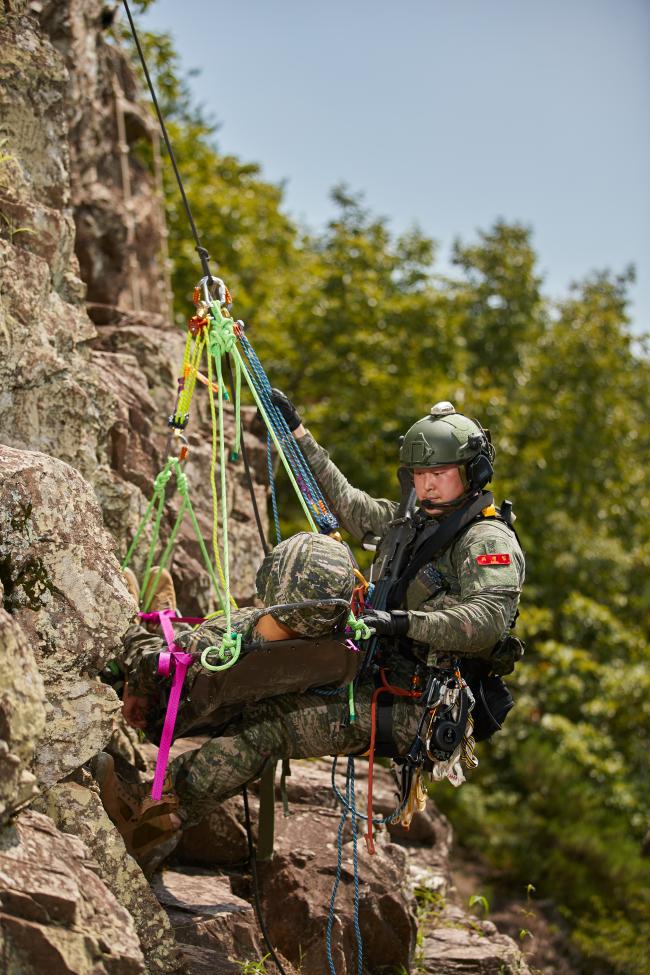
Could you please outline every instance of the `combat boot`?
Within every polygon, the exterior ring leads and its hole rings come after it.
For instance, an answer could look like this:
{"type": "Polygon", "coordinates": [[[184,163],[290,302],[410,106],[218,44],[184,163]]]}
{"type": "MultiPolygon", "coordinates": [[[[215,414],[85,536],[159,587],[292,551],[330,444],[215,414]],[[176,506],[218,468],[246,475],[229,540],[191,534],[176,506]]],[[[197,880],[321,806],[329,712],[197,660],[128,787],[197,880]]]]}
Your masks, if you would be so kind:
{"type": "Polygon", "coordinates": [[[170,774],[165,778],[162,797],[158,802],[150,798],[148,785],[126,781],[117,774],[112,756],[101,751],[95,760],[94,776],[99,786],[101,799],[105,810],[122,836],[127,850],[139,864],[146,876],[150,877],[165,859],[173,852],[181,838],[181,819],[178,813],[179,802],[174,792],[170,774]]]}
{"type": "MultiPolygon", "coordinates": [[[[164,609],[170,608],[175,610],[177,605],[175,589],[172,578],[168,570],[163,569],[155,589],[147,612],[158,612],[164,609]]],[[[151,589],[154,584],[160,570],[160,566],[152,566],[149,582],[143,600],[143,605],[147,605],[151,589]]]]}
{"type": "MultiPolygon", "coordinates": [[[[134,572],[129,567],[122,570],[123,578],[128,590],[134,601],[138,610],[139,610],[139,586],[134,572]]],[[[132,619],[132,623],[139,624],[140,620],[138,611],[137,610],[132,619]]]]}
{"type": "Polygon", "coordinates": [[[139,605],[139,586],[134,572],[129,567],[122,570],[123,577],[129,592],[132,596],[136,604],[139,605]]]}

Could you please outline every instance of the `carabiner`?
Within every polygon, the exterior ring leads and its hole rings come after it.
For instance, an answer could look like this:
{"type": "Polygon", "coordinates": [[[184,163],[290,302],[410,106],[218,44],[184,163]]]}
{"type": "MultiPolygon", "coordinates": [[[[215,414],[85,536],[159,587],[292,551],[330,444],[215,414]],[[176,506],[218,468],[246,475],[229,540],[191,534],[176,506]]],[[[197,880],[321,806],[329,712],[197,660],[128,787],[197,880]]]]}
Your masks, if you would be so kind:
{"type": "Polygon", "coordinates": [[[218,300],[219,304],[226,307],[230,310],[232,299],[229,291],[222,279],[211,276],[212,277],[203,277],[200,281],[197,287],[202,289],[204,300],[209,307],[215,300],[218,300]]]}

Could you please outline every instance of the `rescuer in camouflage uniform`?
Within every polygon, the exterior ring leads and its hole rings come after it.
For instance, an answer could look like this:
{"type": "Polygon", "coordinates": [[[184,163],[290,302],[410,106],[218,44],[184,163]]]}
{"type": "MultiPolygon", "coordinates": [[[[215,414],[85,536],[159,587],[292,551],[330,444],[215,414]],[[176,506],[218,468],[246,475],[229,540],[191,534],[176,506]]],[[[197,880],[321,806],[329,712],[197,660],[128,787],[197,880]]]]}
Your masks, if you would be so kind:
{"type": "MultiPolygon", "coordinates": [[[[380,636],[409,638],[416,655],[434,667],[442,656],[474,657],[489,660],[494,649],[514,622],[525,573],[524,557],[516,535],[492,506],[434,561],[423,566],[407,587],[401,606],[389,613],[368,615],[367,620],[380,636]]],[[[419,506],[414,518],[416,533],[428,529],[433,519],[440,521],[478,495],[491,477],[494,452],[486,434],[478,423],[456,412],[450,403],[442,402],[409,429],[400,448],[400,460],[412,473],[419,506]],[[442,490],[437,482],[451,479],[442,490]]],[[[371,535],[379,539],[376,562],[382,557],[381,539],[399,507],[395,501],[376,499],[351,485],[305,427],[289,399],[277,389],[273,395],[342,526],[359,542],[371,535]]],[[[493,660],[494,669],[507,673],[510,665],[493,660]]]]}

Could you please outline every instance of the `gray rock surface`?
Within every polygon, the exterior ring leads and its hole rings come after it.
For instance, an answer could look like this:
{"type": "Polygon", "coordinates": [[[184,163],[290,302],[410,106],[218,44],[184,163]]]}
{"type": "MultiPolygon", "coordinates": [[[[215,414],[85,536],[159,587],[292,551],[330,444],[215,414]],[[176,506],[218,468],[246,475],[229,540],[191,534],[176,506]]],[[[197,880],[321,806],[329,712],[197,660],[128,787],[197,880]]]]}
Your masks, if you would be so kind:
{"type": "Polygon", "coordinates": [[[31,770],[33,751],[40,737],[45,722],[44,693],[43,683],[33,654],[20,624],[0,608],[0,671],[2,678],[0,689],[0,827],[4,824],[10,815],[32,799],[37,790],[36,779],[31,770]]]}
{"type": "Polygon", "coordinates": [[[59,832],[48,817],[28,810],[21,813],[13,826],[5,828],[0,835],[0,965],[8,975],[122,975],[143,975],[144,963],[131,917],[101,881],[87,849],[79,839],[59,832]]]}
{"type": "Polygon", "coordinates": [[[210,961],[220,973],[241,972],[242,963],[258,961],[263,955],[252,906],[245,900],[233,894],[227,876],[203,870],[186,870],[166,870],[154,880],[153,890],[167,912],[177,940],[185,950],[188,946],[197,950],[184,953],[186,960],[210,961]]]}
{"type": "Polygon", "coordinates": [[[448,905],[435,921],[426,931],[419,959],[420,969],[432,975],[530,975],[529,969],[521,953],[512,939],[499,933],[493,923],[473,919],[458,908],[448,905]]]}
{"type": "Polygon", "coordinates": [[[79,781],[59,782],[34,804],[34,808],[49,816],[62,833],[75,836],[84,843],[97,865],[97,874],[119,903],[131,916],[149,975],[174,975],[180,970],[180,957],[166,913],[162,909],[138,865],[126,851],[123,840],[104,810],[97,790],[90,775],[79,773],[79,781]]]}
{"type": "Polygon", "coordinates": [[[92,489],[73,468],[47,455],[0,446],[0,554],[5,606],[29,643],[46,690],[46,724],[35,750],[34,768],[41,783],[51,785],[95,755],[110,738],[113,728],[113,716],[120,706],[114,691],[93,677],[116,650],[133,614],[133,606],[113,552],[113,542],[102,525],[101,513],[92,489]]]}

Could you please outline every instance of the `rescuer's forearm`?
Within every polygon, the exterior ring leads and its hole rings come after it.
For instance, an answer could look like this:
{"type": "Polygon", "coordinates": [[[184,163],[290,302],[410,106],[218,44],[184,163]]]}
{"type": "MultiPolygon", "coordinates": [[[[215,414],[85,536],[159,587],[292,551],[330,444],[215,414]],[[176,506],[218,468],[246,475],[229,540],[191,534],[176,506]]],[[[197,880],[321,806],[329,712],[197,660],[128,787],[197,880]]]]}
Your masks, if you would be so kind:
{"type": "MultiPolygon", "coordinates": [[[[297,436],[301,447],[319,484],[343,527],[359,540],[369,533],[381,536],[394,516],[397,507],[396,503],[385,499],[375,499],[365,492],[352,486],[341,472],[331,460],[326,450],[319,445],[309,431],[305,429],[304,434],[297,436]]],[[[300,426],[294,434],[300,431],[300,426]]]]}

